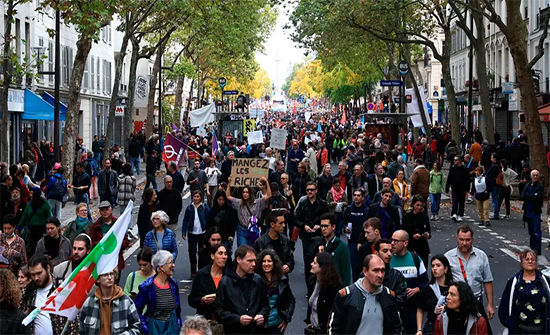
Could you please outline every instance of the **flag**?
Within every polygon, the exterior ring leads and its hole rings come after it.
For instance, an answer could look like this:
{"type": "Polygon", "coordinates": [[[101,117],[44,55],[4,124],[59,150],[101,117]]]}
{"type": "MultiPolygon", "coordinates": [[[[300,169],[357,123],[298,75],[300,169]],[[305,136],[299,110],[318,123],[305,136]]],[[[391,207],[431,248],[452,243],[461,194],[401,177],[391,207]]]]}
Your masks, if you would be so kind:
{"type": "Polygon", "coordinates": [[[321,123],[319,120],[317,128],[317,132],[322,133],[322,128],[321,123]]]}
{"type": "Polygon", "coordinates": [[[365,122],[365,118],[364,114],[361,118],[361,123],[364,124],[365,122]]]}
{"type": "Polygon", "coordinates": [[[296,101],[293,101],[292,108],[293,115],[294,114],[296,114],[296,101]]]}
{"type": "Polygon", "coordinates": [[[177,131],[178,131],[178,129],[177,125],[176,125],[173,123],[171,123],[171,126],[172,130],[177,131]]]}
{"type": "Polygon", "coordinates": [[[212,137],[212,156],[214,159],[217,155],[219,150],[218,142],[217,140],[215,131],[212,131],[213,136],[212,137]]]}
{"type": "Polygon", "coordinates": [[[180,161],[183,157],[183,153],[187,150],[187,145],[183,142],[169,133],[168,133],[164,142],[162,156],[163,161],[168,165],[171,161],[175,161],[177,166],[179,166],[180,161]]]}
{"type": "Polygon", "coordinates": [[[412,155],[413,151],[410,141],[408,141],[407,148],[408,155],[412,155]]]}
{"type": "Polygon", "coordinates": [[[344,111],[342,115],[341,123],[343,126],[346,122],[346,114],[344,111]]]}
{"type": "Polygon", "coordinates": [[[125,210],[112,227],[103,237],[90,253],[62,284],[46,299],[45,303],[32,311],[22,322],[25,326],[29,324],[42,312],[59,315],[66,317],[71,321],[75,319],[100,275],[110,272],[118,265],[119,254],[132,217],[133,201],[130,201],[125,210]]]}

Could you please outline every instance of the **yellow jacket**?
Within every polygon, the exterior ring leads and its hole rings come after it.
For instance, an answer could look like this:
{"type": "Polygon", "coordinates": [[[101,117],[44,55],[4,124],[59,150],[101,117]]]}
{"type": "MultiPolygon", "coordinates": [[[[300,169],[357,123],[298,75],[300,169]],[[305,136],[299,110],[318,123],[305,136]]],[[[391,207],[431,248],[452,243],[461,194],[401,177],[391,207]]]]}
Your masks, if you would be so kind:
{"type": "Polygon", "coordinates": [[[410,191],[408,185],[404,180],[403,183],[403,192],[402,192],[397,179],[396,177],[393,181],[393,187],[395,192],[401,197],[405,197],[406,199],[404,202],[404,210],[406,211],[408,208],[408,202],[410,199],[410,191]]]}

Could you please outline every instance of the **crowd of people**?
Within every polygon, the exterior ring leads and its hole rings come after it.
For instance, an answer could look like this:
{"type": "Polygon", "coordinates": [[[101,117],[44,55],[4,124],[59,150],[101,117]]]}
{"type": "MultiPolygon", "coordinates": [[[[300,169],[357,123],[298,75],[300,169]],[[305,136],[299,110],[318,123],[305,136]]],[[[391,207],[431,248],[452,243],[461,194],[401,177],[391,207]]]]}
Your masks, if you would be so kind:
{"type": "Polygon", "coordinates": [[[474,230],[463,222],[465,203],[475,201],[481,226],[510,216],[510,186],[518,181],[524,206],[524,220],[529,226],[531,248],[520,255],[522,269],[508,281],[498,309],[498,318],[511,334],[550,334],[550,316],[547,304],[550,294],[547,278],[537,269],[537,257],[541,252],[541,215],[544,190],[537,170],[530,170],[527,161],[528,144],[525,136],[492,147],[477,131],[472,145],[451,141],[449,126],[437,125],[414,141],[410,131],[399,146],[381,134],[369,134],[360,124],[350,121],[344,126],[325,113],[323,122],[290,121],[286,115],[275,115],[256,126],[263,131],[265,143],[250,145],[241,137],[224,133],[213,156],[212,131],[202,137],[186,130],[173,133],[189,146],[180,162],[167,163],[163,189],[159,189],[156,180],[161,149],[158,134],[146,141],[140,134],[129,139],[128,164],[116,147],[109,158],[100,157],[104,143],[95,136],[91,151],[80,145],[72,185],[66,182],[63,166],[55,162],[41,180],[34,170],[45,171],[35,148],[21,165],[1,166],[0,202],[3,233],[0,238],[0,315],[0,333],[60,334],[65,325],[67,334],[218,334],[284,334],[293,318],[297,298],[288,279],[296,274],[296,244],[301,243],[308,308],[303,332],[310,334],[492,334],[489,320],[495,315],[493,277],[486,252],[474,246],[474,230]],[[118,207],[121,214],[130,200],[135,201],[136,180],[141,160],[145,161],[147,182],[137,217],[140,246],[137,256],[138,271],[131,272],[119,287],[125,263],[123,253],[133,242],[130,237],[124,240],[116,268],[99,276],[92,294],[86,299],[77,319],[67,323],[64,317],[42,313],[26,328],[19,322],[63,282],[118,220],[112,211],[118,207]],[[430,252],[431,222],[440,220],[441,193],[451,193],[451,219],[457,223],[456,248],[435,256],[430,252]],[[269,160],[269,175],[258,180],[257,186],[233,187],[232,165],[236,158],[257,158],[269,160]],[[187,242],[192,285],[187,303],[197,314],[183,319],[178,278],[174,278],[175,267],[186,266],[178,258],[178,243],[187,242]],[[75,220],[62,227],[59,215],[72,187],[76,206],[75,220]],[[288,135],[286,149],[270,147],[270,128],[286,128],[288,135]],[[89,205],[98,200],[99,218],[93,222],[89,205]],[[182,194],[188,191],[192,201],[185,207],[182,194]],[[499,215],[502,202],[506,203],[506,216],[499,215]],[[489,206],[493,206],[493,217],[489,217],[489,206]],[[332,171],[332,164],[338,164],[338,171],[332,171]],[[447,177],[443,165],[450,166],[447,177]]]}

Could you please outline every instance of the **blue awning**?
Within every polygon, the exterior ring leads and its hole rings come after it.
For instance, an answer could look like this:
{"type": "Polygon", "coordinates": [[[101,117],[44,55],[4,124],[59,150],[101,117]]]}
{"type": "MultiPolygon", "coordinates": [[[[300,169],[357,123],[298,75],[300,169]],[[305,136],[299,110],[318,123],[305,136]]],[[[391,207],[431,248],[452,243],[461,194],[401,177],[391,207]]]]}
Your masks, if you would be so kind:
{"type": "MultiPolygon", "coordinates": [[[[54,121],[54,106],[43,99],[38,95],[28,89],[25,89],[25,105],[24,112],[22,116],[22,120],[39,120],[54,121]]],[[[65,121],[66,111],[65,108],[65,113],[60,113],[60,121],[65,121]]]]}
{"type": "MultiPolygon", "coordinates": [[[[47,102],[53,106],[55,106],[55,100],[54,96],[45,91],[42,96],[43,99],[47,102]]],[[[65,116],[67,112],[67,105],[64,103],[60,101],[60,118],[63,120],[65,120],[65,116]]]]}

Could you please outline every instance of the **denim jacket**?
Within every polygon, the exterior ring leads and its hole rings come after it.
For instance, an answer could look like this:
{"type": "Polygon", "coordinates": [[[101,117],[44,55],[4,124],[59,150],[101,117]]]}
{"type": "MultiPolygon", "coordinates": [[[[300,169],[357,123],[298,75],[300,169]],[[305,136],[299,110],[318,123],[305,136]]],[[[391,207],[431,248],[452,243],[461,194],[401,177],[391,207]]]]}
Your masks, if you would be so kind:
{"type": "MultiPolygon", "coordinates": [[[[192,232],[195,218],[195,211],[194,204],[190,203],[186,209],[185,212],[182,224],[182,236],[186,236],[187,234],[192,232]]],[[[207,222],[206,218],[207,218],[210,210],[207,204],[203,203],[196,209],[199,215],[199,219],[201,224],[201,229],[206,232],[207,226],[207,222]]]]}

